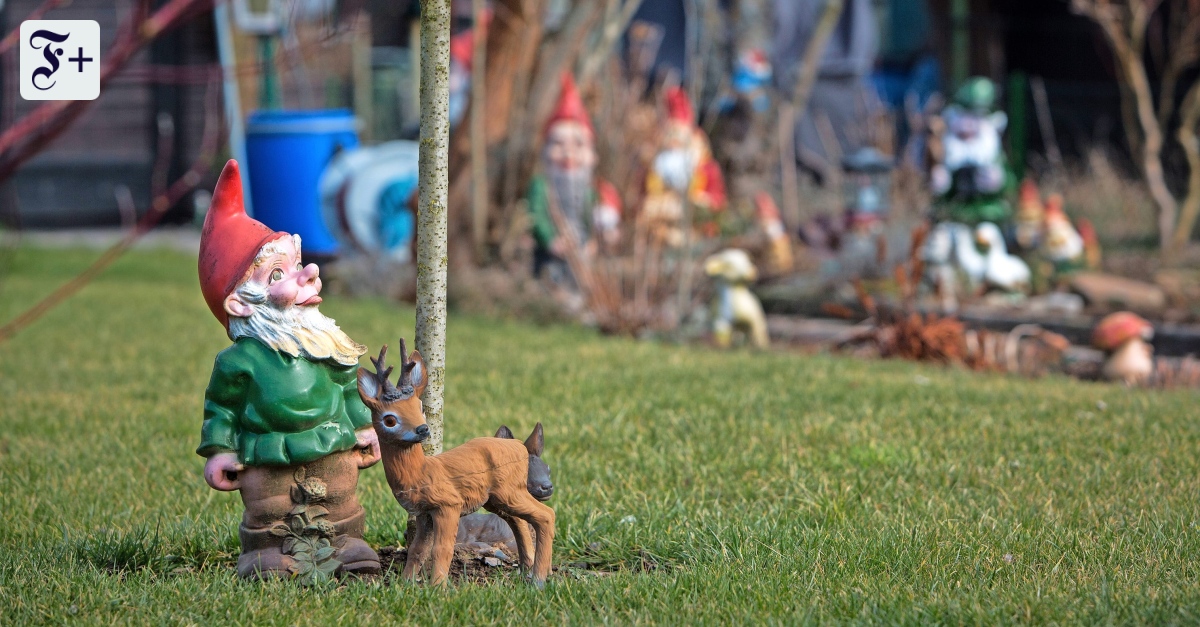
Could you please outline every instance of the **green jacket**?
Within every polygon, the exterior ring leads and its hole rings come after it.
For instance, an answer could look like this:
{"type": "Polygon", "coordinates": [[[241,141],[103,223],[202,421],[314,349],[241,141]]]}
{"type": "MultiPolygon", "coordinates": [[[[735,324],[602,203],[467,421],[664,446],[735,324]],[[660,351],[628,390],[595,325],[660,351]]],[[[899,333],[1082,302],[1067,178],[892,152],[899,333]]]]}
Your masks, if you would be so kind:
{"type": "Polygon", "coordinates": [[[252,466],[272,466],[304,464],[333,453],[352,449],[356,444],[355,431],[371,425],[371,415],[357,394],[356,366],[344,366],[331,361],[313,361],[280,353],[251,338],[243,337],[217,355],[211,379],[205,394],[204,417],[198,454],[207,457],[223,451],[237,451],[241,463],[252,466]]]}
{"type": "MultiPolygon", "coordinates": [[[[549,211],[547,187],[548,183],[545,177],[541,175],[535,175],[530,182],[526,198],[527,208],[532,224],[531,231],[539,250],[547,250],[558,233],[549,211]]],[[[585,205],[589,208],[588,215],[580,216],[582,224],[586,227],[591,224],[590,208],[596,201],[594,189],[585,205]]],[[[586,237],[587,233],[580,233],[580,237],[586,237]]]]}

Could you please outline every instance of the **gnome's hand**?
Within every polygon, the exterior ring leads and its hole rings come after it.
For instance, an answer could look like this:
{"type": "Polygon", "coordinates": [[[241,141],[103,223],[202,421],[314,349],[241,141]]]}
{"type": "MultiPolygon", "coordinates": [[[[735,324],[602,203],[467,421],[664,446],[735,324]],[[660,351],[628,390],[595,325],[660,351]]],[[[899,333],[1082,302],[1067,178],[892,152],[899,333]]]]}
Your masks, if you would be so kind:
{"type": "Polygon", "coordinates": [[[362,454],[362,458],[357,465],[360,469],[369,467],[380,461],[381,457],[380,447],[377,434],[372,427],[367,427],[356,432],[357,443],[356,445],[362,454]]]}
{"type": "Polygon", "coordinates": [[[232,452],[213,454],[205,464],[204,477],[209,486],[220,491],[234,491],[240,489],[240,482],[236,474],[245,468],[238,460],[237,454],[232,452]]]}

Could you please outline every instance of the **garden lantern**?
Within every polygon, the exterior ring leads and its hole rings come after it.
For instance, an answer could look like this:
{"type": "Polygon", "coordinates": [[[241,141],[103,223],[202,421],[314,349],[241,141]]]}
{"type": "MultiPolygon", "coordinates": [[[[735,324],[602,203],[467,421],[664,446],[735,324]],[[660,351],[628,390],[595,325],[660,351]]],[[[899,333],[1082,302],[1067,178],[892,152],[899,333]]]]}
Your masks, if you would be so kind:
{"type": "Polygon", "coordinates": [[[886,217],[890,204],[890,195],[893,164],[891,158],[884,155],[874,148],[866,147],[858,150],[843,159],[844,180],[843,185],[844,199],[850,228],[870,229],[886,217]]]}

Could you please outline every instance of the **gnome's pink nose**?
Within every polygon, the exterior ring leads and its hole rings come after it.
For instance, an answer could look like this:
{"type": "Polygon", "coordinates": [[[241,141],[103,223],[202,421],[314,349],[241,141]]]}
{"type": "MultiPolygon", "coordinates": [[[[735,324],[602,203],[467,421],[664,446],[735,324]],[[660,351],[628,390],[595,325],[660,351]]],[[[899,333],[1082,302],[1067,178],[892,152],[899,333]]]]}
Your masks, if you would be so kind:
{"type": "Polygon", "coordinates": [[[306,285],[314,283],[319,278],[319,269],[317,265],[310,263],[302,269],[297,281],[302,285],[306,285]]]}

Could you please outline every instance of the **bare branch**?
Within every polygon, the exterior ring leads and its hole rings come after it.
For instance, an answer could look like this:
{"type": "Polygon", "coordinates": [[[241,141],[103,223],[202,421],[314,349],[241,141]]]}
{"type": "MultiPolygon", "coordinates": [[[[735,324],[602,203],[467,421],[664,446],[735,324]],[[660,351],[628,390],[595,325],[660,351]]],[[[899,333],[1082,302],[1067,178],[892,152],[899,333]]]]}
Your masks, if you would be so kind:
{"type": "Polygon", "coordinates": [[[1159,122],[1149,79],[1142,54],[1145,33],[1150,17],[1162,0],[1125,0],[1124,9],[1119,11],[1109,0],[1072,0],[1071,9],[1096,21],[1108,39],[1120,70],[1119,77],[1134,97],[1136,117],[1142,132],[1141,154],[1142,168],[1150,193],[1159,209],[1158,224],[1160,244],[1165,253],[1170,246],[1178,212],[1178,202],[1167,187],[1162,162],[1162,152],[1165,143],[1163,127],[1159,122]]]}
{"type": "Polygon", "coordinates": [[[151,206],[130,232],[108,249],[86,269],[33,306],[0,327],[0,343],[5,341],[58,305],[65,301],[87,285],[109,266],[123,255],[142,236],[153,228],[166,213],[167,209],[174,205],[199,184],[203,173],[209,169],[222,137],[220,109],[217,105],[217,90],[210,85],[206,98],[205,123],[200,150],[188,171],[151,202],[151,206]]]}
{"type": "Polygon", "coordinates": [[[796,82],[790,98],[793,106],[798,113],[802,113],[806,110],[808,100],[817,77],[819,63],[834,29],[839,21],[844,5],[844,0],[826,0],[826,5],[802,58],[796,82]]]}
{"type": "Polygon", "coordinates": [[[1173,235],[1172,242],[1171,257],[1181,251],[1188,241],[1200,214],[1200,136],[1200,79],[1192,85],[1181,107],[1181,124],[1177,132],[1177,138],[1185,151],[1190,170],[1187,195],[1183,203],[1180,213],[1179,223],[1173,235]]]}
{"type": "MultiPolygon", "coordinates": [[[[595,48],[589,51],[584,58],[577,82],[584,89],[610,56],[615,44],[627,28],[637,10],[644,0],[625,0],[619,12],[608,10],[601,32],[601,37],[595,48]]],[[[610,8],[616,5],[610,4],[610,8]]]]}

